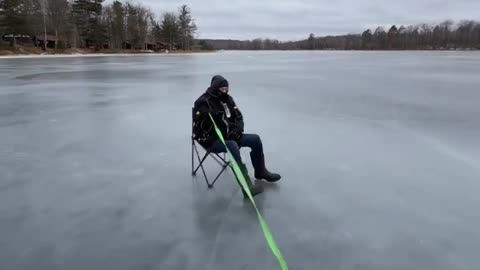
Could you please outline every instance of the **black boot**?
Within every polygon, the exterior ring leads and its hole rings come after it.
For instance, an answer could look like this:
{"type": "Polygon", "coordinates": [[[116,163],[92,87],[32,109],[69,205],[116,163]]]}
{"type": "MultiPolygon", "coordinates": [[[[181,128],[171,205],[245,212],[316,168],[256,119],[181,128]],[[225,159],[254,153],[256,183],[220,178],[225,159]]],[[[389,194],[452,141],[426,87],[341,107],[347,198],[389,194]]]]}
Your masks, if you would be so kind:
{"type": "MultiPolygon", "coordinates": [[[[262,186],[261,185],[253,184],[248,174],[248,171],[246,165],[242,163],[240,163],[239,166],[243,174],[246,181],[248,187],[252,196],[254,196],[263,192],[264,190],[262,186]]],[[[242,187],[242,192],[245,198],[249,197],[248,196],[246,192],[245,192],[242,187]]],[[[240,185],[241,187],[240,182],[238,178],[236,179],[239,185],[240,185]]]]}
{"type": "Polygon", "coordinates": [[[281,176],[278,174],[269,172],[266,168],[264,154],[261,154],[257,156],[255,155],[251,152],[250,154],[253,166],[254,166],[255,172],[254,171],[255,178],[259,179],[263,179],[269,182],[275,182],[281,179],[281,176]]]}

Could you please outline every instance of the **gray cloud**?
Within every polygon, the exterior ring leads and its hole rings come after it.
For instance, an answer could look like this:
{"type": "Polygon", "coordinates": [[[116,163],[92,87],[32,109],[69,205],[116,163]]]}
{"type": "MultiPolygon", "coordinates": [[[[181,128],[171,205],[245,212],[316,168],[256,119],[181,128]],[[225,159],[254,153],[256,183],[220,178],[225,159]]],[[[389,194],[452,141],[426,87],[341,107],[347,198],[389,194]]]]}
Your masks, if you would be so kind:
{"type": "Polygon", "coordinates": [[[276,38],[282,40],[304,39],[310,32],[318,36],[334,34],[358,33],[368,28],[374,28],[379,25],[389,28],[392,24],[403,25],[422,23],[436,23],[448,19],[458,20],[465,19],[480,20],[480,1],[476,0],[383,0],[362,1],[354,0],[338,0],[334,1],[320,0],[299,0],[295,1],[277,0],[232,0],[228,1],[208,0],[198,0],[189,2],[174,0],[135,0],[151,8],[155,13],[159,15],[166,11],[175,10],[184,3],[190,6],[199,29],[198,33],[200,38],[217,38],[250,39],[258,37],[276,38]]]}

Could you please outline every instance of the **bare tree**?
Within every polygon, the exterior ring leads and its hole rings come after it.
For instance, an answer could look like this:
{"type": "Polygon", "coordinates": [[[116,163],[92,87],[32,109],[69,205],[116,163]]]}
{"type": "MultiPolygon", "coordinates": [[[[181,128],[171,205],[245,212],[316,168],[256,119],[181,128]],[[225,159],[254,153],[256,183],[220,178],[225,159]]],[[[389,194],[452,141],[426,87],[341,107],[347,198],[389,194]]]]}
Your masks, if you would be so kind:
{"type": "Polygon", "coordinates": [[[175,46],[175,42],[176,43],[179,37],[179,24],[178,26],[177,16],[172,12],[166,12],[168,13],[164,13],[163,19],[160,26],[160,31],[162,39],[168,42],[171,51],[175,46]]]}
{"type": "Polygon", "coordinates": [[[371,49],[372,47],[372,41],[373,37],[372,33],[370,29],[366,29],[362,34],[362,43],[361,48],[365,50],[366,49],[371,49]]]}
{"type": "Polygon", "coordinates": [[[480,49],[480,23],[477,22],[473,31],[474,31],[474,46],[476,49],[480,49]]]}
{"type": "Polygon", "coordinates": [[[374,34],[374,40],[376,45],[376,49],[386,49],[387,35],[383,27],[379,26],[376,30],[374,34]]]}
{"type": "Polygon", "coordinates": [[[435,26],[435,27],[433,31],[432,44],[433,49],[437,49],[442,47],[443,42],[444,38],[444,32],[440,25],[435,26]]]}
{"type": "Polygon", "coordinates": [[[397,26],[393,25],[388,32],[387,37],[387,48],[390,49],[396,49],[398,48],[397,44],[398,32],[397,26]]]}
{"type": "Polygon", "coordinates": [[[125,40],[125,16],[126,12],[123,4],[119,1],[114,1],[109,8],[108,6],[105,12],[110,13],[111,18],[109,18],[110,25],[109,27],[111,42],[113,48],[121,48],[122,44],[125,40]]]}
{"type": "Polygon", "coordinates": [[[442,45],[447,49],[451,47],[451,39],[452,41],[454,37],[451,35],[453,35],[452,31],[453,21],[449,20],[446,21],[440,24],[440,27],[443,31],[443,37],[444,37],[442,45]]]}
{"type": "Polygon", "coordinates": [[[59,31],[63,35],[65,35],[66,29],[69,25],[68,14],[70,12],[70,8],[69,3],[65,0],[46,0],[46,7],[49,23],[49,24],[55,35],[55,50],[58,46],[59,35],[59,31]]]}
{"type": "Polygon", "coordinates": [[[406,50],[407,48],[407,39],[408,35],[407,30],[403,25],[398,29],[398,33],[399,45],[398,43],[399,49],[406,50]]]}

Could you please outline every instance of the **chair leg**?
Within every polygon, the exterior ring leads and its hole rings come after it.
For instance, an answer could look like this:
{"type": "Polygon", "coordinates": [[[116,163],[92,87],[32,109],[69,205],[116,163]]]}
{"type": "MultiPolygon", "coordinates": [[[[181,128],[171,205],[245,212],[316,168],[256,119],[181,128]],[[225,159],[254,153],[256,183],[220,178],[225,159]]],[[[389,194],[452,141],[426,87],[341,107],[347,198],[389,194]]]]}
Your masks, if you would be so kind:
{"type": "Polygon", "coordinates": [[[192,175],[196,175],[196,173],[194,171],[194,150],[195,144],[192,138],[192,144],[191,155],[192,175]]]}
{"type": "Polygon", "coordinates": [[[217,180],[218,180],[221,175],[226,169],[229,165],[228,163],[224,165],[223,164],[222,169],[219,173],[214,180],[211,185],[212,185],[213,188],[213,186],[217,180]]]}
{"type": "Polygon", "coordinates": [[[222,157],[218,154],[216,152],[214,156],[212,156],[215,160],[220,166],[224,166],[224,165],[229,163],[226,159],[225,157],[222,157]]]}
{"type": "Polygon", "coordinates": [[[203,174],[208,187],[211,188],[214,186],[208,182],[208,179],[205,171],[203,165],[203,163],[208,156],[208,154],[207,152],[201,160],[197,149],[196,152],[199,163],[198,167],[194,170],[195,175],[199,168],[201,168],[203,174]]]}
{"type": "Polygon", "coordinates": [[[195,168],[194,161],[194,152],[197,155],[198,159],[199,162],[203,161],[205,158],[201,160],[199,157],[199,152],[195,144],[193,142],[192,144],[192,175],[196,176],[196,173],[200,167],[201,163],[196,167],[195,168]]]}
{"type": "Polygon", "coordinates": [[[208,157],[207,153],[201,160],[199,156],[198,157],[199,164],[193,172],[194,175],[196,175],[196,171],[197,173],[198,169],[203,168],[203,163],[206,159],[208,157]]]}
{"type": "Polygon", "coordinates": [[[206,152],[202,159],[194,142],[192,142],[192,175],[195,176],[198,170],[201,169],[206,183],[208,188],[211,189],[224,171],[225,171],[227,167],[231,167],[230,161],[226,161],[225,156],[223,157],[215,153],[216,154],[211,157],[218,163],[222,166],[222,169],[218,174],[212,183],[209,182],[205,170],[203,166],[203,163],[206,159],[211,153],[206,152]],[[195,169],[194,158],[195,154],[196,154],[199,164],[197,165],[195,169]]]}
{"type": "Polygon", "coordinates": [[[213,182],[212,184],[208,182],[208,178],[207,177],[204,169],[202,165],[201,168],[206,182],[207,183],[207,187],[210,189],[214,188],[213,187],[213,182]]]}

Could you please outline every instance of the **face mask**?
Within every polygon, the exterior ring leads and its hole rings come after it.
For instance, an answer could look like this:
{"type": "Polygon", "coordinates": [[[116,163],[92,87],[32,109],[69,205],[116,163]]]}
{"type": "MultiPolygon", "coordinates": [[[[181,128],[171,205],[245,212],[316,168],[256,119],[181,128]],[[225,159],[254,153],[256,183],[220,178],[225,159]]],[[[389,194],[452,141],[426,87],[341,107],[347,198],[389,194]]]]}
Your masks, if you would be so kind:
{"type": "Polygon", "coordinates": [[[227,94],[229,91],[229,87],[227,86],[223,87],[221,87],[219,88],[219,92],[222,94],[227,94]]]}

